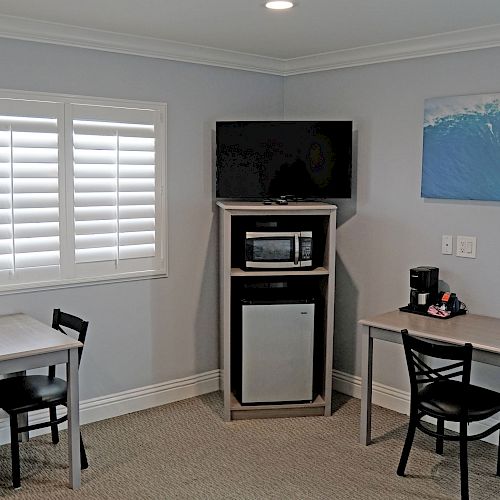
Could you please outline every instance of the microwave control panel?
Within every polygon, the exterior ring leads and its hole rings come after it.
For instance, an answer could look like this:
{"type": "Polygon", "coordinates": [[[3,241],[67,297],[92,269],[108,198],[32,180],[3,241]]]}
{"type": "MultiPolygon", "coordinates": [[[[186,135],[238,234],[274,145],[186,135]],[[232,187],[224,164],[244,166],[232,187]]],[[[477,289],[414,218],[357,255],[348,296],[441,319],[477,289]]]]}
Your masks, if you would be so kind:
{"type": "Polygon", "coordinates": [[[301,241],[301,259],[304,260],[311,260],[312,258],[312,238],[302,238],[301,241]]]}

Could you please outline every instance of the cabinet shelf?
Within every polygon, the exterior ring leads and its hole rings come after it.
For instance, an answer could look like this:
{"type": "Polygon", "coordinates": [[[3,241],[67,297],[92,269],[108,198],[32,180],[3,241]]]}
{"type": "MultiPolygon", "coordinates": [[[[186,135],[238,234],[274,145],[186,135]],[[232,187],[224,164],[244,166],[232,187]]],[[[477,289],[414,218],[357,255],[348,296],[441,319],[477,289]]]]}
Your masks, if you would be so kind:
{"type": "Polygon", "coordinates": [[[231,410],[245,410],[268,409],[285,409],[313,407],[324,407],[325,401],[322,396],[318,395],[315,398],[312,402],[300,403],[276,403],[248,404],[242,405],[238,400],[234,393],[231,393],[231,402],[230,404],[231,410]]]}
{"type": "Polygon", "coordinates": [[[231,277],[243,277],[282,276],[324,276],[329,274],[329,270],[322,266],[313,269],[303,270],[296,269],[288,270],[269,269],[265,270],[246,270],[239,268],[231,268],[231,277]]]}

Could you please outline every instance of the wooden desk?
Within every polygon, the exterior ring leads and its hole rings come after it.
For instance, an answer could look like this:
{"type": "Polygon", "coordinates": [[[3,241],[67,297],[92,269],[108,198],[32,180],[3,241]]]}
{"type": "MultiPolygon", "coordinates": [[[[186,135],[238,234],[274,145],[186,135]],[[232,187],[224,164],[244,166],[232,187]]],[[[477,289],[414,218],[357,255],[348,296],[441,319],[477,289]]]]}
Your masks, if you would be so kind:
{"type": "Polygon", "coordinates": [[[386,313],[359,321],[362,344],[361,372],[362,380],[361,407],[360,438],[361,444],[368,445],[371,440],[372,367],[373,363],[373,338],[402,344],[401,329],[407,329],[409,333],[415,336],[444,343],[462,345],[469,341],[473,346],[473,360],[493,365],[500,366],[500,319],[491,317],[468,314],[447,319],[440,319],[402,312],[398,310],[386,313]]]}
{"type": "Polygon", "coordinates": [[[0,316],[0,374],[16,372],[58,364],[66,364],[67,372],[68,447],[70,476],[69,480],[71,488],[77,489],[80,485],[81,462],[80,464],[79,409],[78,360],[78,348],[82,346],[80,342],[24,314],[13,314],[15,315],[0,316]]]}

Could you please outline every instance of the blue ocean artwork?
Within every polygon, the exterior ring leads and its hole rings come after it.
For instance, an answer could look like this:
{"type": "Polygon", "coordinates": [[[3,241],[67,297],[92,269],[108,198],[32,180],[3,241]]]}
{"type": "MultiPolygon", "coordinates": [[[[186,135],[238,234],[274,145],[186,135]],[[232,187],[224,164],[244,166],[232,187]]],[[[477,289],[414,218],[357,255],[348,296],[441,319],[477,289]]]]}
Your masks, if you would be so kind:
{"type": "Polygon", "coordinates": [[[475,95],[433,98],[425,100],[423,143],[423,158],[421,195],[425,198],[435,198],[469,200],[491,200],[500,201],[500,94],[475,95]]]}

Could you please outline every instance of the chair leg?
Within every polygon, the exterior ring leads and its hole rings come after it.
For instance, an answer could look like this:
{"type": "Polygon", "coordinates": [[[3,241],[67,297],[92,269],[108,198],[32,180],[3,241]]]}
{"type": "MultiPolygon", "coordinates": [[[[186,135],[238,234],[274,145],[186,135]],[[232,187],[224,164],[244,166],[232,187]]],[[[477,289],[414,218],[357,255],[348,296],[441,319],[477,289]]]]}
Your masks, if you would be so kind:
{"type": "MultiPolygon", "coordinates": [[[[51,424],[51,428],[52,440],[53,444],[57,444],[59,441],[58,427],[57,424],[51,424]]],[[[57,418],[56,406],[53,406],[49,408],[50,421],[55,421],[57,418]]]]}
{"type": "Polygon", "coordinates": [[[498,451],[497,464],[497,468],[496,475],[499,476],[500,476],[500,433],[499,431],[499,436],[498,451]]]}
{"type": "Polygon", "coordinates": [[[80,449],[81,465],[81,469],[83,470],[88,468],[88,463],[84,445],[81,433],[80,434],[80,449]]]}
{"type": "Polygon", "coordinates": [[[468,473],[467,440],[467,422],[460,422],[460,465],[461,487],[461,500],[469,500],[468,481],[468,473]]]}
{"type": "Polygon", "coordinates": [[[404,476],[407,463],[415,434],[417,419],[418,418],[416,412],[411,412],[410,417],[407,433],[399,464],[397,470],[397,475],[404,476]]]}
{"type": "Polygon", "coordinates": [[[12,482],[14,488],[18,488],[21,486],[20,479],[20,457],[19,452],[18,429],[17,414],[11,414],[10,417],[11,448],[12,475],[12,482]]]}
{"type": "MultiPolygon", "coordinates": [[[[437,437],[436,440],[436,453],[442,455],[443,453],[443,447],[444,439],[441,437],[437,437]]],[[[445,434],[444,433],[444,419],[437,419],[437,433],[441,435],[445,434]]]]}
{"type": "MultiPolygon", "coordinates": [[[[26,412],[27,413],[22,413],[17,415],[18,430],[20,427],[24,427],[28,426],[29,421],[28,420],[28,413],[26,412]]],[[[25,442],[29,441],[29,431],[25,431],[21,433],[18,433],[18,441],[21,442],[25,442]]]]}

